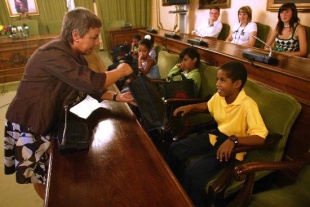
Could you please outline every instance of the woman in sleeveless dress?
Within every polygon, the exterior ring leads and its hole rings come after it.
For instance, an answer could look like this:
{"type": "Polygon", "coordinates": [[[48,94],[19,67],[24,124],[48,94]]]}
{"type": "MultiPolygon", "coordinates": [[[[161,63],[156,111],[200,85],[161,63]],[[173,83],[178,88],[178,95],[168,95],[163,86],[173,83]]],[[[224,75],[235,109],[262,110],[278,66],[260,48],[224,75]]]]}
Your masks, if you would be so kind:
{"type": "MultiPolygon", "coordinates": [[[[299,23],[300,19],[298,18],[296,5],[293,3],[285,3],[279,8],[278,15],[278,21],[277,25],[275,29],[272,33],[267,43],[269,45],[275,44],[273,45],[274,50],[279,52],[283,52],[289,55],[294,56],[306,57],[307,53],[307,41],[306,36],[305,27],[299,23]]],[[[268,48],[266,45],[265,49],[268,50],[268,48]]]]}

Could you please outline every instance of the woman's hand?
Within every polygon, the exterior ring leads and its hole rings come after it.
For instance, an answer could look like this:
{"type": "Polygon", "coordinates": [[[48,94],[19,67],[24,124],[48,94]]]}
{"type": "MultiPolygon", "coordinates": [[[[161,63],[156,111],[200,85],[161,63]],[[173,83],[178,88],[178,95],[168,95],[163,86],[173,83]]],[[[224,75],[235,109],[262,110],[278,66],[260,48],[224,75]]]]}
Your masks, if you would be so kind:
{"type": "Polygon", "coordinates": [[[126,93],[119,94],[117,95],[116,100],[116,101],[121,102],[126,102],[131,104],[135,106],[137,106],[137,105],[131,93],[132,92],[124,92],[126,93]]]}
{"type": "Polygon", "coordinates": [[[183,116],[185,115],[192,110],[192,106],[190,105],[186,105],[188,106],[184,106],[178,107],[178,108],[174,110],[173,115],[176,116],[177,116],[180,112],[182,117],[183,116]]]}
{"type": "Polygon", "coordinates": [[[217,151],[217,159],[221,162],[223,161],[221,160],[228,161],[231,155],[232,150],[233,150],[235,145],[231,140],[227,139],[227,140],[223,142],[220,146],[217,151]]]}
{"type": "Polygon", "coordinates": [[[122,64],[119,64],[117,68],[120,68],[122,70],[123,74],[123,76],[127,76],[133,73],[133,70],[129,64],[125,63],[120,63],[122,64]]]}

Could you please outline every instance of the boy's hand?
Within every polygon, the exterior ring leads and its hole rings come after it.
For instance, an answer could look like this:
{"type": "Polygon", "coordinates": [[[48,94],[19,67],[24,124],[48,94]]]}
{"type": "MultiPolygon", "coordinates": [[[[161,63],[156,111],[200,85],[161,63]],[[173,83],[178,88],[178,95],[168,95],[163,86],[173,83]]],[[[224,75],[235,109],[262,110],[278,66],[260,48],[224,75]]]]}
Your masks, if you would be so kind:
{"type": "Polygon", "coordinates": [[[223,159],[225,162],[226,160],[227,162],[231,155],[231,153],[235,145],[231,140],[228,139],[222,143],[217,151],[217,160],[218,158],[221,163],[223,159]]]}
{"type": "Polygon", "coordinates": [[[187,113],[191,111],[191,109],[192,109],[190,105],[186,105],[188,106],[184,106],[178,107],[178,108],[174,110],[173,115],[173,116],[177,116],[179,112],[180,114],[181,112],[181,116],[183,116],[187,114],[187,113]]]}

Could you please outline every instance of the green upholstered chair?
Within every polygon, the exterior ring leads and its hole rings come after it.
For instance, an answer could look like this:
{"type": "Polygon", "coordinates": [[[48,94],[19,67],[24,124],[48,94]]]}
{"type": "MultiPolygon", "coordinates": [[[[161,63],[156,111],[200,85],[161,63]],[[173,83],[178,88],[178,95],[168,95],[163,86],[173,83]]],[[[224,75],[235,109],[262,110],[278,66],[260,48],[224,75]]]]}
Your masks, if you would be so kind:
{"type": "Polygon", "coordinates": [[[116,20],[108,22],[108,28],[119,28],[125,26],[126,23],[125,20],[116,20]]]}
{"type": "Polygon", "coordinates": [[[23,20],[19,20],[14,22],[13,25],[16,26],[23,26],[25,24],[28,26],[29,30],[29,34],[30,36],[34,35],[38,35],[40,34],[39,31],[38,21],[36,20],[25,19],[23,20]]]}
{"type": "Polygon", "coordinates": [[[225,41],[229,34],[230,30],[230,25],[226,23],[222,23],[223,26],[221,31],[218,37],[219,40],[223,40],[225,41]]]}
{"type": "Polygon", "coordinates": [[[179,55],[175,54],[172,54],[164,50],[158,53],[158,59],[157,64],[159,68],[160,77],[163,79],[165,79],[169,73],[169,72],[179,61],[179,55]]]}
{"type": "MultiPolygon", "coordinates": [[[[301,110],[301,106],[299,102],[289,95],[263,87],[249,78],[244,88],[246,93],[255,100],[258,105],[260,112],[268,130],[269,130],[269,134],[264,144],[257,146],[237,146],[232,153],[247,151],[247,155],[242,163],[257,161],[280,161],[282,158],[286,143],[290,130],[301,110]]],[[[236,163],[236,159],[231,159],[227,166],[206,185],[207,202],[211,206],[215,206],[231,196],[240,190],[242,186],[242,182],[232,181],[232,171],[236,163]]],[[[216,91],[216,76],[218,68],[214,66],[207,66],[205,69],[200,71],[202,80],[202,84],[200,94],[201,101],[196,99],[174,100],[179,105],[181,101],[186,104],[196,103],[206,101],[208,95],[213,95],[216,91]]],[[[205,118],[199,118],[193,121],[192,116],[187,119],[192,121],[184,121],[185,124],[176,139],[181,139],[184,133],[186,136],[188,130],[190,132],[194,122],[198,124],[206,122],[209,126],[210,120],[206,121],[205,118]]],[[[263,171],[255,174],[255,180],[260,179],[271,173],[269,171],[263,171]]],[[[173,100],[170,100],[171,104],[173,104],[173,100]]]]}
{"type": "Polygon", "coordinates": [[[48,22],[47,25],[48,33],[51,34],[60,34],[61,32],[62,24],[62,20],[55,20],[57,21],[48,22]]]}
{"type": "Polygon", "coordinates": [[[233,174],[235,179],[241,181],[245,180],[244,185],[237,197],[228,205],[232,207],[234,206],[245,207],[247,206],[252,207],[259,207],[263,206],[274,207],[284,206],[286,207],[305,206],[309,206],[310,202],[310,153],[308,153],[303,159],[295,161],[271,162],[259,162],[243,164],[238,166],[234,169],[233,174]],[[289,169],[294,170],[301,169],[296,180],[295,184],[293,184],[265,191],[258,193],[252,195],[255,173],[266,170],[284,170],[289,169]]]}
{"type": "Polygon", "coordinates": [[[158,56],[160,51],[166,51],[166,47],[165,47],[162,45],[155,45],[154,47],[156,54],[156,59],[158,62],[158,56]]]}
{"type": "MultiPolygon", "coordinates": [[[[257,26],[257,37],[263,41],[266,42],[267,38],[268,35],[270,30],[270,26],[269,25],[265,25],[258,22],[256,22],[257,26]]],[[[261,42],[257,40],[256,41],[254,47],[263,48],[264,48],[265,45],[261,42]]]]}
{"type": "Polygon", "coordinates": [[[307,50],[308,56],[306,57],[310,58],[310,27],[305,26],[306,33],[307,43],[307,50]]]}

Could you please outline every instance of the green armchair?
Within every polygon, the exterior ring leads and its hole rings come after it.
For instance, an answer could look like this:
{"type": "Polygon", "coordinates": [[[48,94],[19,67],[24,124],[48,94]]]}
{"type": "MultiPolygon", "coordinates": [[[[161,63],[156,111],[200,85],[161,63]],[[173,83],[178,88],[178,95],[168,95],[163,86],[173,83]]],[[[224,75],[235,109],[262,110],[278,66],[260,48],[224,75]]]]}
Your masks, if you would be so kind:
{"type": "Polygon", "coordinates": [[[163,79],[165,79],[169,73],[170,69],[172,69],[180,60],[178,55],[176,54],[172,54],[165,50],[158,52],[158,59],[157,64],[159,68],[160,77],[163,79]]]}
{"type": "Polygon", "coordinates": [[[239,181],[244,181],[243,187],[238,195],[229,205],[229,207],[247,207],[245,206],[254,207],[266,206],[271,207],[282,207],[309,206],[310,202],[310,153],[307,153],[303,159],[295,161],[279,162],[256,162],[244,164],[238,166],[234,169],[233,174],[234,178],[239,181]],[[300,167],[301,169],[299,173],[295,184],[289,185],[282,187],[269,190],[252,195],[255,174],[260,171],[271,170],[299,169],[300,167]]]}
{"type": "Polygon", "coordinates": [[[154,49],[156,53],[156,61],[158,61],[159,52],[164,51],[166,51],[166,47],[162,45],[156,44],[154,47],[154,49]]]}
{"type": "Polygon", "coordinates": [[[229,34],[230,30],[230,25],[226,23],[222,23],[223,26],[221,31],[218,37],[219,40],[223,40],[225,41],[229,34]]]}
{"type": "MultiPolygon", "coordinates": [[[[262,41],[266,42],[267,38],[268,35],[270,30],[270,26],[269,25],[265,25],[258,22],[256,22],[257,26],[257,37],[261,39],[262,41]]],[[[265,45],[261,42],[257,40],[256,39],[254,47],[260,48],[264,48],[265,45]]]]}
{"type": "Polygon", "coordinates": [[[56,21],[48,22],[47,25],[48,33],[51,34],[58,34],[58,36],[61,32],[62,24],[62,20],[54,20],[56,21]]]}
{"type": "MultiPolygon", "coordinates": [[[[261,114],[269,131],[269,134],[264,144],[256,146],[239,146],[234,149],[233,153],[247,151],[247,155],[243,162],[244,163],[256,161],[280,161],[282,158],[286,143],[290,130],[301,110],[301,104],[289,95],[266,88],[252,80],[248,79],[244,89],[248,95],[254,99],[258,105],[261,114]]],[[[225,169],[217,175],[207,184],[205,188],[207,196],[207,201],[210,206],[218,206],[223,204],[223,201],[232,196],[242,187],[242,182],[239,182],[232,180],[232,171],[234,168],[236,163],[236,159],[231,159],[230,162],[225,169]]],[[[166,100],[171,104],[178,103],[188,104],[206,101],[210,95],[214,94],[216,90],[216,76],[218,68],[213,66],[207,66],[205,69],[200,71],[203,85],[202,85],[200,93],[200,100],[196,99],[174,100],[166,100]]],[[[187,134],[192,132],[192,128],[197,126],[202,127],[205,123],[209,127],[212,120],[208,119],[208,114],[204,113],[202,117],[190,115],[185,117],[187,120],[181,130],[176,137],[175,140],[184,138],[187,134]]],[[[262,171],[255,174],[255,180],[260,179],[271,173],[269,171],[262,171]]],[[[168,133],[169,127],[162,129],[168,133]]],[[[172,127],[173,123],[168,122],[172,127]]]]}

